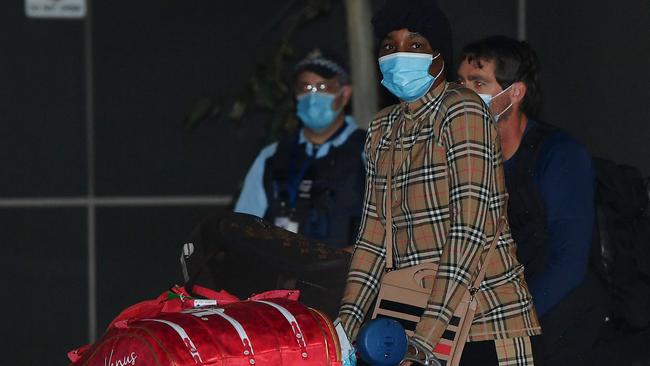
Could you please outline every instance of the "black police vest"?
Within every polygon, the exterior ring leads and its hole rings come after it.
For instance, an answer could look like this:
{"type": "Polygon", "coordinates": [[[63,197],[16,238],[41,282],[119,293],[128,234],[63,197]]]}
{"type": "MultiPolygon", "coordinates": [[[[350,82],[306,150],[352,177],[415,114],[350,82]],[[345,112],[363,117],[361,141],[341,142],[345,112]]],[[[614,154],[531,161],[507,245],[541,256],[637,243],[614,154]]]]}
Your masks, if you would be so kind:
{"type": "Polygon", "coordinates": [[[305,152],[305,146],[297,143],[297,135],[279,141],[275,155],[267,160],[264,172],[264,185],[269,205],[264,218],[273,224],[278,217],[288,217],[298,223],[298,233],[323,242],[335,247],[342,247],[353,245],[356,237],[362,211],[365,171],[362,154],[366,131],[356,129],[340,147],[331,146],[327,155],[304,164],[309,158],[305,152]],[[305,166],[304,175],[298,187],[298,196],[294,207],[289,207],[289,182],[291,174],[295,175],[305,166]]]}
{"type": "Polygon", "coordinates": [[[519,261],[525,266],[525,279],[531,279],[543,270],[549,257],[550,245],[550,240],[545,208],[535,177],[535,172],[537,167],[540,149],[545,139],[558,129],[548,124],[537,122],[536,126],[530,128],[524,136],[516,153],[513,157],[513,166],[508,167],[505,171],[506,184],[509,195],[508,217],[513,237],[517,245],[517,254],[519,261]]]}

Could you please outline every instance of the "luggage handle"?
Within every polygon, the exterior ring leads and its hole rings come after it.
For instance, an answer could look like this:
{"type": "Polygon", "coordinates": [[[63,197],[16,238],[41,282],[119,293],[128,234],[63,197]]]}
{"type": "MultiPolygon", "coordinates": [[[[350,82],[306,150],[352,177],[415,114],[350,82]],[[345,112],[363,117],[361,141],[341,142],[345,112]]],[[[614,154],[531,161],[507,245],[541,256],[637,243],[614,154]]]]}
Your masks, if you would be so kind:
{"type": "Polygon", "coordinates": [[[195,285],[195,284],[201,274],[208,263],[222,251],[217,248],[211,251],[204,259],[201,264],[195,272],[190,276],[188,272],[186,259],[192,255],[194,247],[193,242],[184,244],[180,259],[183,275],[185,281],[184,286],[186,290],[191,296],[196,297],[202,297],[206,296],[196,291],[199,286],[195,285]],[[186,256],[186,247],[189,244],[193,244],[191,245],[192,251],[186,256]]]}
{"type": "MultiPolygon", "coordinates": [[[[194,297],[200,297],[204,295],[196,292],[195,287],[196,282],[203,271],[207,266],[209,262],[220,254],[224,253],[223,249],[216,247],[207,254],[194,273],[190,274],[187,265],[187,259],[196,251],[196,247],[193,242],[188,242],[183,245],[181,252],[180,261],[183,274],[184,286],[187,292],[194,297]]],[[[262,225],[266,228],[272,227],[264,220],[257,218],[258,223],[262,225]]],[[[216,224],[218,226],[222,224],[223,217],[218,217],[216,224]]]]}

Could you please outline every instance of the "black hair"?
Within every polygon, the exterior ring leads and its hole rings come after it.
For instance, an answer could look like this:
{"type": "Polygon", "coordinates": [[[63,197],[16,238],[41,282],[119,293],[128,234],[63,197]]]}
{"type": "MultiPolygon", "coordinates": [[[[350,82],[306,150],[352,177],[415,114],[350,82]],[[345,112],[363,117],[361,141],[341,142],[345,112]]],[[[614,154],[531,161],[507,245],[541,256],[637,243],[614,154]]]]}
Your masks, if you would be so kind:
{"type": "Polygon", "coordinates": [[[436,0],[387,0],[385,4],[373,17],[372,22],[374,29],[374,35],[379,43],[391,32],[396,30],[405,28],[412,32],[417,32],[427,39],[432,48],[440,52],[446,64],[450,65],[452,61],[453,44],[450,24],[445,14],[438,6],[436,0]]]}
{"type": "Polygon", "coordinates": [[[460,53],[459,62],[465,61],[478,67],[482,67],[481,60],[494,62],[496,79],[503,90],[516,82],[523,82],[526,86],[526,93],[523,99],[521,109],[524,114],[529,117],[536,117],[541,105],[541,98],[540,75],[541,67],[537,55],[527,42],[517,40],[504,36],[491,36],[469,44],[464,47],[460,53]]]}

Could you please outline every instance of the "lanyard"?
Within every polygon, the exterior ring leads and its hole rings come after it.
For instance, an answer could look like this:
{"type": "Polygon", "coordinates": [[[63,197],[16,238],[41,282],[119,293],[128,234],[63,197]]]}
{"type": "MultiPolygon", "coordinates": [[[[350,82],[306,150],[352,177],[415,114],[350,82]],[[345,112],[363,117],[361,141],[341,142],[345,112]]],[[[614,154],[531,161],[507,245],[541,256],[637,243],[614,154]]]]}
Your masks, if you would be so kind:
{"type": "MultiPolygon", "coordinates": [[[[300,134],[297,134],[292,150],[289,166],[287,185],[288,197],[288,204],[290,209],[295,209],[298,197],[300,185],[304,177],[306,172],[318,155],[318,151],[319,147],[315,145],[313,147],[311,156],[307,155],[306,159],[303,161],[299,171],[297,168],[297,162],[301,145],[299,142],[300,134]]],[[[329,143],[343,133],[343,131],[347,128],[347,124],[343,124],[333,135],[329,137],[325,143],[329,143]]]]}
{"type": "Polygon", "coordinates": [[[288,198],[288,204],[290,209],[294,209],[296,206],[300,185],[304,177],[307,170],[312,163],[318,151],[318,148],[314,146],[313,153],[311,156],[307,156],[303,162],[299,170],[297,168],[297,161],[300,154],[298,153],[300,146],[297,139],[292,150],[289,167],[287,184],[288,198]]]}

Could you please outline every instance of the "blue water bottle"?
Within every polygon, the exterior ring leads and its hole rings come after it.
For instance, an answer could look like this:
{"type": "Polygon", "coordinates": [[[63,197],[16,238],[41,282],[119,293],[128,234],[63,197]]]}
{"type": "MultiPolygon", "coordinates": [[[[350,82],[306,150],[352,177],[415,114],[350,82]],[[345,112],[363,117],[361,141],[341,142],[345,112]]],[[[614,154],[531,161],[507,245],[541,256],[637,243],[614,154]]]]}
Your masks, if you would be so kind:
{"type": "Polygon", "coordinates": [[[360,357],[369,364],[375,366],[391,366],[398,365],[403,359],[407,351],[408,341],[405,331],[401,324],[395,320],[387,318],[379,318],[369,322],[369,323],[362,327],[357,337],[357,350],[360,357]]]}

